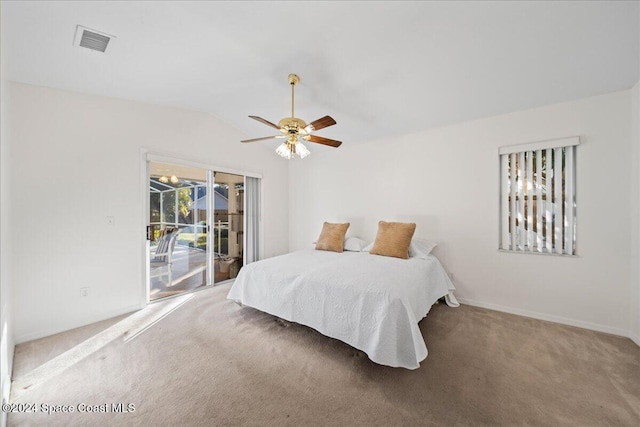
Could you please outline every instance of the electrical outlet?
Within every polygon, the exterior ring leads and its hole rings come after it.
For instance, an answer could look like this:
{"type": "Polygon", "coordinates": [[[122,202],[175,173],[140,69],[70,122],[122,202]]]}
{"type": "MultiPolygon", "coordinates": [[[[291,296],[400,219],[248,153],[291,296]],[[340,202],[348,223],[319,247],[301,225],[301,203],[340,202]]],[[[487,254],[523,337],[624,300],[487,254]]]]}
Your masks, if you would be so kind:
{"type": "Polygon", "coordinates": [[[81,288],[80,289],[80,296],[83,297],[88,297],[89,295],[89,287],[83,287],[81,288]]]}

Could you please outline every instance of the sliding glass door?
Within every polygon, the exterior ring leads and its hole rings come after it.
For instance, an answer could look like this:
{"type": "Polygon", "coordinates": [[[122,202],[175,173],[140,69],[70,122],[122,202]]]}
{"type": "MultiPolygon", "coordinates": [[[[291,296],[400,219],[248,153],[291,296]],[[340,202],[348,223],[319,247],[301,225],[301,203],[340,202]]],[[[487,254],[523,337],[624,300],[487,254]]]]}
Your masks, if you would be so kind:
{"type": "Polygon", "coordinates": [[[210,250],[208,228],[210,209],[208,205],[210,182],[207,170],[165,163],[149,162],[149,220],[147,237],[150,241],[149,260],[149,299],[153,300],[193,290],[208,284],[210,250]]]}
{"type": "Polygon", "coordinates": [[[258,221],[259,179],[241,175],[164,162],[148,161],[148,196],[147,256],[148,266],[147,277],[150,301],[195,290],[234,279],[246,261],[258,260],[258,221]],[[252,236],[245,236],[245,206],[249,206],[250,229],[252,236]],[[249,203],[245,202],[245,181],[250,184],[249,203]],[[250,252],[245,254],[245,241],[250,245],[250,252]]]}

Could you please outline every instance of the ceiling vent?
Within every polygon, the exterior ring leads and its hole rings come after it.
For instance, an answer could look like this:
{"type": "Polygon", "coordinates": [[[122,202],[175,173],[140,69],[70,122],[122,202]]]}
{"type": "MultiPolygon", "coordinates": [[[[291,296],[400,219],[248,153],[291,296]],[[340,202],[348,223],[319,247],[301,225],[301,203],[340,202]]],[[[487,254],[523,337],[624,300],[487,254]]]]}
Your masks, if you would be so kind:
{"type": "Polygon", "coordinates": [[[78,25],[76,31],[74,42],[74,45],[101,52],[105,52],[110,42],[114,36],[101,32],[78,25]]]}

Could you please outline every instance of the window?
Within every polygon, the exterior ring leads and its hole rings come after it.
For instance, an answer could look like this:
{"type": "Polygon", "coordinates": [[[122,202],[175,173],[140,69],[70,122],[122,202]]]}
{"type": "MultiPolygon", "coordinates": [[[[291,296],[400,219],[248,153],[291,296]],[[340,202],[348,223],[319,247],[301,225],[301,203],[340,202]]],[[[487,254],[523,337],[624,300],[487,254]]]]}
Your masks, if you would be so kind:
{"type": "Polygon", "coordinates": [[[500,159],[501,190],[500,229],[500,249],[517,252],[574,255],[576,251],[576,188],[575,179],[576,149],[579,144],[579,136],[555,140],[501,147],[499,151],[500,159]]]}

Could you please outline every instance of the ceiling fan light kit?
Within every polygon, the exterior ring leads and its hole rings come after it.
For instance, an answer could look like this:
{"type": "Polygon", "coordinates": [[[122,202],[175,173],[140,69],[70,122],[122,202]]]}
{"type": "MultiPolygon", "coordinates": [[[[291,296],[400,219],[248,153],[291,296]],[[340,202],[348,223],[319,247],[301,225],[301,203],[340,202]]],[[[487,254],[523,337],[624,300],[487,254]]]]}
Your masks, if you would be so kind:
{"type": "Polygon", "coordinates": [[[311,133],[317,130],[334,125],[337,122],[329,116],[325,116],[308,124],[303,120],[295,117],[294,105],[295,85],[300,82],[300,78],[295,74],[289,74],[288,81],[291,86],[291,100],[292,104],[291,117],[286,117],[280,120],[277,125],[257,116],[248,116],[251,118],[278,130],[283,134],[273,136],[256,138],[240,141],[244,143],[273,139],[287,139],[276,149],[276,153],[289,160],[297,155],[302,159],[311,153],[302,143],[301,139],[307,141],[337,148],[342,144],[342,142],[313,135],[311,133]]]}

